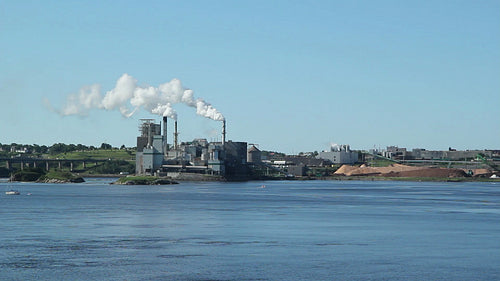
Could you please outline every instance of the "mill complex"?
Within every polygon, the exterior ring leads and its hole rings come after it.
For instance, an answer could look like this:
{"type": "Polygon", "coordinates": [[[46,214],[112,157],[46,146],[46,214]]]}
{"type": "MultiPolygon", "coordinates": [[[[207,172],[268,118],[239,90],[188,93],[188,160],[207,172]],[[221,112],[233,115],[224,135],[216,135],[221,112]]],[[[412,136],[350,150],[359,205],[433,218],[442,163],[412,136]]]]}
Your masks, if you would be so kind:
{"type": "Polygon", "coordinates": [[[137,138],[136,167],[136,175],[155,175],[177,177],[184,174],[195,175],[209,175],[218,176],[226,178],[244,177],[248,175],[247,154],[247,142],[240,142],[226,141],[226,120],[222,121],[222,140],[219,142],[209,142],[205,139],[195,139],[190,142],[185,142],[179,143],[178,139],[177,122],[175,119],[174,124],[173,142],[169,145],[167,135],[167,117],[163,117],[163,124],[154,123],[154,119],[141,119],[141,123],[139,127],[140,134],[137,138]]]}

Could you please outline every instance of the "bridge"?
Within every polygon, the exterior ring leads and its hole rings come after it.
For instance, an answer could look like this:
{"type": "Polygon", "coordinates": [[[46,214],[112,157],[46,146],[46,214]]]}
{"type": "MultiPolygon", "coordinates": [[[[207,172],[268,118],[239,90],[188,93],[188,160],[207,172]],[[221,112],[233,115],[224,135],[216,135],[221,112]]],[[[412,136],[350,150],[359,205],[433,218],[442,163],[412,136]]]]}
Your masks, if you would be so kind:
{"type": "Polygon", "coordinates": [[[60,169],[64,166],[69,166],[71,171],[73,171],[73,169],[78,163],[82,163],[84,170],[89,163],[97,164],[105,162],[110,160],[98,159],[53,159],[41,158],[19,157],[14,158],[0,158],[0,162],[5,161],[7,169],[12,170],[14,164],[19,164],[21,170],[32,167],[34,168],[39,167],[44,167],[48,171],[50,167],[54,167],[55,166],[60,169]]]}

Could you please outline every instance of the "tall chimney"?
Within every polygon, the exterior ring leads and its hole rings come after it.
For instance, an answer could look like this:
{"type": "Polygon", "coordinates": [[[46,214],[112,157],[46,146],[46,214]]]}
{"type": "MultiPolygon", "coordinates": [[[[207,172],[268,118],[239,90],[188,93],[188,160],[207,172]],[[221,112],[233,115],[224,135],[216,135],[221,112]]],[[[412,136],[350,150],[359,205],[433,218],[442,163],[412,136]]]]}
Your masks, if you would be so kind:
{"type": "Polygon", "coordinates": [[[222,135],[222,144],[224,145],[226,141],[226,120],[223,120],[222,135]]]}
{"type": "Polygon", "coordinates": [[[152,129],[153,123],[148,123],[148,148],[151,148],[152,146],[152,129]]]}
{"type": "Polygon", "coordinates": [[[178,135],[177,124],[177,120],[175,120],[174,127],[174,147],[177,151],[178,147],[178,135]]]}
{"type": "Polygon", "coordinates": [[[167,118],[165,115],[163,118],[163,151],[166,156],[168,148],[167,139],[167,118]]]}

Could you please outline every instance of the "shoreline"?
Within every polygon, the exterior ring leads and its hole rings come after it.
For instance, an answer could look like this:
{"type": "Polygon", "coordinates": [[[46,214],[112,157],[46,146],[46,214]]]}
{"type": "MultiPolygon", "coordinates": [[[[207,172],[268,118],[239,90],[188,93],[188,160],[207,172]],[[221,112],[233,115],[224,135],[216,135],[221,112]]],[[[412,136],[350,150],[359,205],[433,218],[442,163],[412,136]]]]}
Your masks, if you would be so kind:
{"type": "MultiPolygon", "coordinates": [[[[255,178],[243,180],[239,179],[235,180],[216,178],[194,178],[189,177],[181,178],[173,178],[173,180],[180,182],[202,182],[207,181],[220,182],[243,181],[253,182],[254,181],[307,181],[311,180],[328,181],[396,181],[419,182],[496,182],[500,183],[500,178],[491,178],[467,177],[451,178],[429,177],[391,177],[369,176],[332,176],[328,177],[315,177],[271,178],[268,177],[264,178],[255,178]]],[[[119,178],[126,177],[125,175],[105,174],[101,174],[99,175],[78,175],[83,178],[119,178]]],[[[21,181],[10,181],[10,178],[6,177],[4,178],[0,178],[0,182],[23,182],[21,181]]]]}

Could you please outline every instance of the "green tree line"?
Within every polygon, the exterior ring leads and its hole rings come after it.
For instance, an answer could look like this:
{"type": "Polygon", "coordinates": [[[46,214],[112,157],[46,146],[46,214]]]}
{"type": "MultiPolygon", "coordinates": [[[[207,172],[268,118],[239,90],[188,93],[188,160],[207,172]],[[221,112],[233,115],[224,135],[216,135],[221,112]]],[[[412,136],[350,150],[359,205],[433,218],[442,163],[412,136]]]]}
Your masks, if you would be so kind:
{"type": "MultiPolygon", "coordinates": [[[[35,155],[48,154],[53,155],[70,152],[77,151],[90,151],[100,149],[115,149],[111,145],[106,143],[102,143],[100,147],[83,145],[84,144],[72,144],[56,143],[50,146],[34,144],[16,144],[18,143],[4,144],[0,143],[0,156],[6,157],[11,155],[20,154],[35,155]]],[[[125,145],[121,145],[120,149],[126,149],[125,145]]]]}

